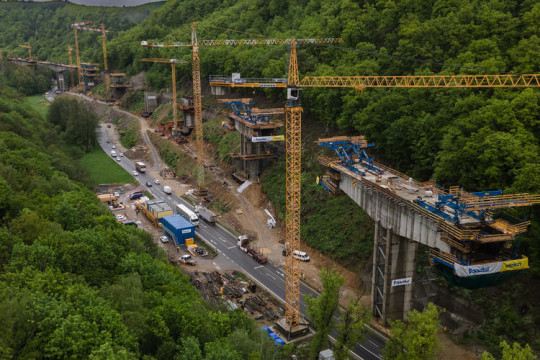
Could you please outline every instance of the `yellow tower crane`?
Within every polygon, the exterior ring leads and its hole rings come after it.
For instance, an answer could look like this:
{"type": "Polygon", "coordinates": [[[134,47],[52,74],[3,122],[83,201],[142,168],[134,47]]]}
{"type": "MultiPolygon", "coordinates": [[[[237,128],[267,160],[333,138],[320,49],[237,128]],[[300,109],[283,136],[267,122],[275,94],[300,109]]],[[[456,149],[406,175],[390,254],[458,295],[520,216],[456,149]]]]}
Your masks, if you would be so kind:
{"type": "MultiPolygon", "coordinates": [[[[310,39],[271,39],[211,40],[205,40],[197,41],[196,30],[196,23],[192,23],[191,44],[187,43],[177,42],[170,44],[141,42],[141,45],[151,47],[192,47],[193,55],[193,92],[195,108],[195,126],[197,146],[197,157],[199,165],[198,178],[199,190],[204,179],[202,129],[202,117],[199,46],[226,46],[247,45],[251,46],[266,45],[276,45],[291,44],[291,56],[288,80],[289,85],[287,106],[286,117],[287,134],[286,138],[287,166],[287,184],[286,197],[287,201],[286,224],[286,240],[291,250],[299,249],[300,243],[300,215],[301,141],[300,126],[302,109],[299,102],[299,76],[296,55],[296,43],[314,44],[325,43],[329,44],[343,42],[338,38],[310,39]]],[[[292,251],[286,256],[286,305],[285,318],[280,320],[281,326],[289,335],[307,328],[300,324],[300,274],[299,263],[292,255],[292,251]]],[[[284,88],[288,84],[282,84],[284,88]]]]}
{"type": "Polygon", "coordinates": [[[91,23],[93,21],[87,21],[80,23],[72,24],[71,26],[74,30],[77,58],[79,70],[79,89],[82,90],[81,74],[80,63],[80,59],[77,34],[77,30],[90,31],[97,32],[101,33],[102,39],[102,46],[104,61],[104,68],[106,91],[106,97],[107,101],[110,98],[109,93],[110,87],[109,78],[109,74],[107,61],[106,42],[106,33],[109,33],[109,30],[105,30],[103,22],[100,28],[95,28],[84,26],[91,23]]]}
{"type": "MultiPolygon", "coordinates": [[[[299,40],[287,40],[291,45],[291,49],[287,85],[280,82],[265,82],[258,79],[251,82],[248,80],[235,82],[230,79],[216,78],[210,81],[211,86],[264,88],[273,87],[282,88],[287,86],[286,123],[286,219],[286,240],[293,251],[300,242],[301,156],[301,115],[302,111],[299,94],[302,87],[345,87],[358,89],[398,87],[411,88],[438,88],[467,87],[472,88],[495,87],[540,87],[540,74],[520,75],[491,75],[405,76],[306,76],[300,80],[296,51],[296,44],[299,40]]],[[[291,331],[298,322],[299,277],[298,268],[291,256],[287,256],[286,263],[287,278],[286,305],[286,318],[291,331]]]]}
{"type": "Polygon", "coordinates": [[[33,48],[29,45],[18,45],[19,47],[26,48],[28,51],[28,59],[31,59],[32,57],[31,52],[31,48],[33,48]]]}
{"type": "MultiPolygon", "coordinates": [[[[72,58],[72,53],[73,49],[68,43],[68,53],[69,65],[73,65],[72,58]]],[[[71,82],[71,86],[74,86],[74,77],[73,70],[70,70],[71,82]]]]}
{"type": "Polygon", "coordinates": [[[178,124],[177,115],[177,104],[176,81],[176,77],[175,70],[176,64],[187,64],[187,62],[185,61],[175,59],[157,58],[144,58],[140,60],[144,62],[163,63],[171,63],[172,77],[173,105],[173,118],[174,124],[173,131],[173,135],[176,135],[178,133],[178,129],[177,122],[178,124]]]}
{"type": "Polygon", "coordinates": [[[84,26],[85,25],[92,23],[92,21],[85,21],[83,22],[71,24],[72,29],[73,27],[74,33],[75,45],[77,64],[78,77],[78,81],[79,91],[83,91],[82,75],[81,62],[78,41],[78,35],[77,30],[84,26]]]}

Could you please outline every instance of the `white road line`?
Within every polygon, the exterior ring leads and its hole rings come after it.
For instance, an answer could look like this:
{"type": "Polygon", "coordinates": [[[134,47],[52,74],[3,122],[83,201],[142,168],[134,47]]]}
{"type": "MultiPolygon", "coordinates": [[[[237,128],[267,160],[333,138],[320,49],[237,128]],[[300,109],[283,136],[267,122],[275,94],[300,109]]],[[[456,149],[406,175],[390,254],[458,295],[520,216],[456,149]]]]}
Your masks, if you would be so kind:
{"type": "Polygon", "coordinates": [[[371,340],[368,340],[368,342],[369,342],[378,348],[380,346],[371,340]]]}
{"type": "Polygon", "coordinates": [[[236,247],[236,246],[235,247],[234,245],[229,247],[226,249],[232,249],[236,247]]]}
{"type": "Polygon", "coordinates": [[[274,280],[276,280],[276,277],[272,276],[270,273],[266,273],[266,277],[267,276],[273,279],[274,280]]]}
{"type": "Polygon", "coordinates": [[[262,268],[265,266],[261,265],[253,268],[256,269],[262,268]]]}

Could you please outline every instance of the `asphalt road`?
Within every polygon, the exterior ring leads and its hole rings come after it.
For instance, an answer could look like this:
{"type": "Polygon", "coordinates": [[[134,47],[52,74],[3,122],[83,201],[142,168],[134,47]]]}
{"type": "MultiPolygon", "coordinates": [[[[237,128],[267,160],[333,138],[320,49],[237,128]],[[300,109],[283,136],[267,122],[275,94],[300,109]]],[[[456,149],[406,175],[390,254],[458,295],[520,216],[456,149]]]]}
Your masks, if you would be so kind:
{"type": "MultiPolygon", "coordinates": [[[[285,301],[285,272],[277,266],[269,262],[265,264],[259,264],[245,253],[239,250],[236,244],[236,237],[218,224],[213,226],[201,221],[196,233],[201,237],[214,246],[218,253],[233,264],[238,269],[248,274],[265,289],[283,302],[285,301]]],[[[381,352],[386,340],[377,333],[369,333],[365,341],[356,345],[354,352],[358,359],[373,360],[382,359],[381,352]]],[[[167,203],[174,209],[176,204],[182,203],[192,209],[193,207],[175,194],[164,194],[162,185],[154,185],[150,188],[145,185],[148,180],[153,183],[154,179],[145,173],[140,173],[136,178],[144,189],[148,190],[154,197],[161,199],[167,203]]],[[[305,295],[309,294],[315,297],[319,294],[302,282],[300,290],[301,295],[300,312],[306,317],[306,311],[303,299],[305,295]]],[[[99,128],[100,135],[99,142],[104,151],[109,155],[112,149],[112,145],[104,128],[99,128]]],[[[118,164],[131,174],[136,169],[133,162],[123,156],[118,164]]]]}

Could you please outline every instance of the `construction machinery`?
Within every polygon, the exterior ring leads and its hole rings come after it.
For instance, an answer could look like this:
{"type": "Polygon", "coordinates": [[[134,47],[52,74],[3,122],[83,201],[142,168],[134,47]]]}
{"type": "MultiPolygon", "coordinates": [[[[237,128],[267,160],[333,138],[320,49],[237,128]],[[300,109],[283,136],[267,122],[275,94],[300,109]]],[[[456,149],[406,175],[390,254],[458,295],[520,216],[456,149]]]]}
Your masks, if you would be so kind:
{"type": "Polygon", "coordinates": [[[161,63],[170,63],[171,65],[172,78],[173,104],[173,116],[174,126],[172,130],[172,135],[174,136],[178,134],[178,123],[177,114],[178,108],[177,103],[176,80],[176,72],[175,70],[176,64],[187,64],[187,62],[185,61],[175,59],[155,58],[144,58],[140,61],[146,62],[161,63]]]}
{"type": "Polygon", "coordinates": [[[104,71],[106,90],[106,100],[110,99],[109,90],[110,90],[109,75],[108,67],[107,63],[106,40],[106,33],[109,33],[109,30],[105,30],[103,22],[99,28],[95,28],[84,26],[93,22],[91,21],[86,21],[79,23],[71,24],[71,26],[74,30],[76,48],[77,62],[79,78],[79,90],[82,91],[82,81],[81,66],[79,49],[77,31],[78,30],[97,32],[101,33],[102,41],[102,46],[104,61],[104,71]]]}

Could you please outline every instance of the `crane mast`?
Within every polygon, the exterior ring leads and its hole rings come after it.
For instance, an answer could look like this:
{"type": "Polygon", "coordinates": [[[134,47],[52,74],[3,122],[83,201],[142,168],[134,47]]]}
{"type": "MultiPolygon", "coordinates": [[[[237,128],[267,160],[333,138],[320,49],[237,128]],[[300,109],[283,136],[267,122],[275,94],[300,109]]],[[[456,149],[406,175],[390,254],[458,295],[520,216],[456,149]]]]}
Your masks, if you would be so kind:
{"type": "Polygon", "coordinates": [[[204,186],[204,148],[202,122],[202,95],[201,90],[200,67],[199,49],[196,32],[196,23],[194,22],[191,27],[192,33],[191,32],[192,46],[192,65],[193,87],[193,93],[195,124],[195,136],[197,156],[197,174],[198,196],[203,199],[207,194],[207,190],[204,186]]]}
{"type": "Polygon", "coordinates": [[[289,333],[299,324],[300,314],[299,310],[300,304],[300,273],[298,261],[291,253],[300,248],[301,194],[301,116],[300,95],[298,85],[299,75],[295,42],[293,38],[291,45],[288,79],[286,111],[286,240],[289,251],[286,258],[286,307],[285,316],[289,329],[289,333]]]}
{"type": "MultiPolygon", "coordinates": [[[[69,65],[73,65],[72,58],[72,53],[73,49],[68,43],[68,51],[69,65]]],[[[71,86],[75,85],[74,84],[74,75],[72,70],[70,70],[71,80],[71,86]]]]}

